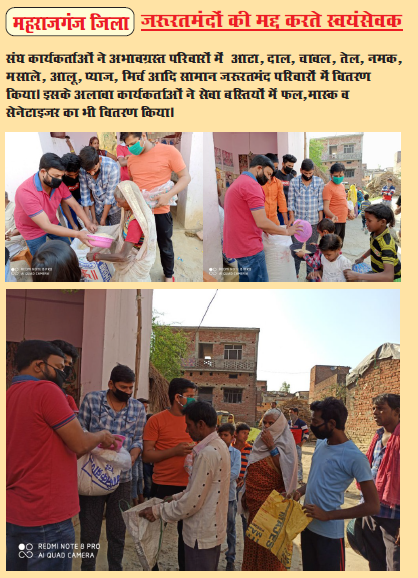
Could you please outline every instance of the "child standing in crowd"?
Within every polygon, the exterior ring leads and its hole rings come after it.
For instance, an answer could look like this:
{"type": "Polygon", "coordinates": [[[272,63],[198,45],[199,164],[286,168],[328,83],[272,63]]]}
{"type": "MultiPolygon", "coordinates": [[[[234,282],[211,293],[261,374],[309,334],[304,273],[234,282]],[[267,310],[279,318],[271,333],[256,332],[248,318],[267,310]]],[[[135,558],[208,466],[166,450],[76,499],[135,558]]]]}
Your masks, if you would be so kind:
{"type": "MultiPolygon", "coordinates": [[[[318,244],[312,243],[310,244],[317,247],[317,248],[314,254],[305,254],[301,251],[297,251],[296,254],[299,258],[303,258],[306,262],[308,266],[312,268],[314,273],[318,271],[321,267],[321,256],[322,254],[318,244]]],[[[318,235],[322,238],[323,236],[335,233],[335,224],[331,219],[325,218],[318,223],[317,228],[318,235]]],[[[319,274],[311,275],[310,280],[314,282],[319,282],[323,280],[319,274]]]]}
{"type": "Polygon", "coordinates": [[[344,271],[349,270],[351,271],[352,266],[351,261],[341,254],[342,242],[340,237],[334,234],[330,234],[322,237],[319,244],[319,248],[322,252],[321,259],[321,269],[308,275],[312,278],[315,273],[320,275],[323,282],[345,282],[344,271]]]}
{"type": "Polygon", "coordinates": [[[392,178],[388,178],[387,180],[387,184],[382,188],[382,203],[386,205],[390,208],[391,208],[392,204],[392,198],[395,193],[395,188],[393,184],[393,180],[392,178]]]}
{"type": "Polygon", "coordinates": [[[371,265],[373,273],[359,273],[351,271],[344,272],[347,281],[360,281],[379,282],[392,281],[401,279],[401,263],[397,254],[397,244],[391,235],[388,227],[393,227],[395,223],[395,218],[392,209],[383,204],[374,204],[365,208],[366,227],[370,233],[370,249],[361,257],[354,262],[361,263],[369,256],[371,257],[371,265]]]}
{"type": "Polygon", "coordinates": [[[362,230],[363,230],[366,235],[367,233],[365,211],[366,208],[372,204],[369,200],[369,195],[365,193],[364,198],[364,199],[361,203],[360,209],[361,213],[362,223],[362,230]]]}
{"type": "Polygon", "coordinates": [[[241,464],[241,453],[231,445],[235,432],[235,426],[231,423],[224,423],[218,429],[218,435],[226,444],[229,450],[231,461],[231,471],[228,507],[227,524],[227,540],[228,548],[226,554],[227,565],[225,570],[230,571],[235,571],[236,541],[236,529],[235,524],[237,508],[237,480],[240,474],[241,464]]]}
{"type": "MultiPolygon", "coordinates": [[[[237,483],[237,501],[238,499],[238,494],[244,483],[244,478],[248,463],[249,456],[253,446],[247,442],[250,432],[250,426],[245,423],[241,423],[236,426],[235,434],[235,438],[233,442],[233,447],[241,452],[241,468],[237,483]]],[[[241,515],[244,539],[247,528],[247,518],[243,515],[241,515]]]]}

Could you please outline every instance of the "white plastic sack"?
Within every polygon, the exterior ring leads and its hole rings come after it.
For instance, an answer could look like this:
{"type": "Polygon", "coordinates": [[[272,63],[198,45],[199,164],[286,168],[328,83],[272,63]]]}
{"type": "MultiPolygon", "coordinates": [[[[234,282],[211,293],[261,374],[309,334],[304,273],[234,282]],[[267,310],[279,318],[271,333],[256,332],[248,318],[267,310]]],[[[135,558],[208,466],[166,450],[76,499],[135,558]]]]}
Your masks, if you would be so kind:
{"type": "Polygon", "coordinates": [[[162,502],[162,500],[157,498],[152,498],[144,503],[134,507],[122,513],[123,518],[127,529],[133,538],[137,554],[144,571],[151,571],[157,561],[162,542],[164,529],[165,525],[161,519],[154,522],[150,522],[145,518],[138,517],[138,512],[144,509],[162,502]]]}
{"type": "MultiPolygon", "coordinates": [[[[113,253],[115,242],[110,249],[96,247],[92,248],[85,246],[79,239],[75,239],[70,245],[78,257],[79,265],[85,278],[86,278],[90,281],[99,282],[110,282],[115,272],[115,269],[112,263],[97,261],[89,262],[86,257],[90,251],[113,253]]],[[[99,226],[96,233],[109,234],[116,239],[120,225],[114,225],[112,226],[99,226]]]]}
{"type": "Polygon", "coordinates": [[[78,479],[78,491],[80,495],[88,495],[93,496],[106,495],[112,493],[119,485],[121,472],[131,469],[131,457],[128,451],[122,447],[118,452],[107,449],[94,448],[90,453],[85,455],[78,459],[77,463],[78,479]]]}
{"type": "Polygon", "coordinates": [[[295,264],[289,247],[292,243],[291,237],[283,235],[269,235],[263,232],[262,237],[267,269],[270,282],[297,282],[295,264]]]}

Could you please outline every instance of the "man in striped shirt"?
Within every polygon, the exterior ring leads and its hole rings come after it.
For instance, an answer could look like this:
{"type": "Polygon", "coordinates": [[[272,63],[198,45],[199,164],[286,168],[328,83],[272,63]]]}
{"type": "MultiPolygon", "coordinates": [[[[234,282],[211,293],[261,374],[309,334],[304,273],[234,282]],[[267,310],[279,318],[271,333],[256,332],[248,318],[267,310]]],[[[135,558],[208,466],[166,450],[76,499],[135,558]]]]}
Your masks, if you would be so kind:
{"type": "MultiPolygon", "coordinates": [[[[248,461],[252,448],[252,447],[247,441],[251,429],[249,425],[245,423],[241,423],[236,426],[235,436],[235,440],[232,445],[233,447],[241,452],[241,467],[239,476],[237,482],[237,496],[244,483],[244,476],[248,465],[248,461]]],[[[244,515],[241,515],[244,538],[247,528],[247,521],[244,515]]]]}
{"type": "Polygon", "coordinates": [[[298,458],[298,483],[303,483],[302,449],[303,444],[309,439],[309,432],[307,424],[303,420],[299,419],[298,414],[298,408],[294,407],[289,410],[290,415],[289,426],[295,440],[298,458]]]}

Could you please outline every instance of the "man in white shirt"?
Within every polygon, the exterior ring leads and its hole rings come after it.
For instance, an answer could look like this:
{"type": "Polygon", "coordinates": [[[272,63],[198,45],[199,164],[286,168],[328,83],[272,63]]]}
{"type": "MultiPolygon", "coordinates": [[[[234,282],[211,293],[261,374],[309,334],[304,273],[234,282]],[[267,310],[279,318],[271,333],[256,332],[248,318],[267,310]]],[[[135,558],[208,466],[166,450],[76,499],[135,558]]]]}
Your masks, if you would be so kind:
{"type": "Polygon", "coordinates": [[[186,418],[187,432],[197,444],[193,450],[193,467],[188,485],[184,491],[173,496],[171,500],[143,510],[138,514],[152,522],[160,518],[167,522],[173,523],[183,520],[183,538],[185,546],[185,557],[186,571],[217,571],[221,546],[225,539],[228,508],[230,477],[230,457],[228,447],[218,436],[216,431],[217,417],[215,409],[209,403],[197,401],[184,407],[183,412],[186,418]]]}

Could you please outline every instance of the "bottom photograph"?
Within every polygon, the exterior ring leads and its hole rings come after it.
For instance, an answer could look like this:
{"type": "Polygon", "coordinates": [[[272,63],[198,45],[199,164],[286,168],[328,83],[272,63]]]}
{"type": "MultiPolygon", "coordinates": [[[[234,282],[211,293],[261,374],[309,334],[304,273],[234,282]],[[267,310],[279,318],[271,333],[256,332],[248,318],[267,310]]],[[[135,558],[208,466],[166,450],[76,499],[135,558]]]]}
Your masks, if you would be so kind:
{"type": "Polygon", "coordinates": [[[9,289],[6,296],[6,519],[7,571],[400,571],[400,293],[398,289],[188,290],[117,289],[29,290],[9,289]],[[390,314],[375,317],[369,330],[363,314],[367,305],[390,314]]]}

